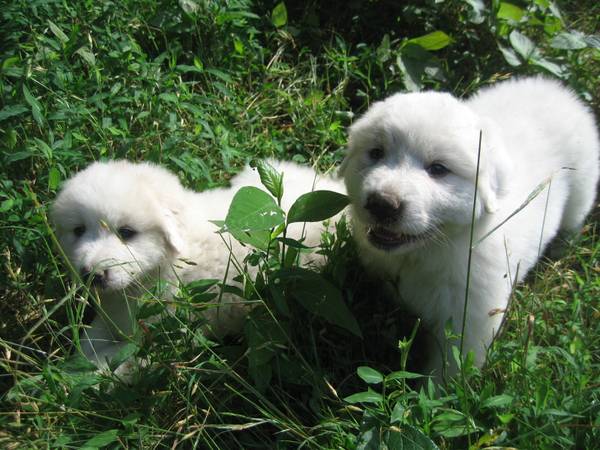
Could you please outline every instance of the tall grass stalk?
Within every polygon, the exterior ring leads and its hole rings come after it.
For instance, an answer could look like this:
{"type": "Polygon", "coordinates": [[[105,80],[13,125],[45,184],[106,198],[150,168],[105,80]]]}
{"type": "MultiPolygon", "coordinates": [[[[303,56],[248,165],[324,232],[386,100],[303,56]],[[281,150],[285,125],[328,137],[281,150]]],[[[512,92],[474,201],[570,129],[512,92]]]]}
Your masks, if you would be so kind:
{"type": "Polygon", "coordinates": [[[467,269],[465,285],[465,292],[461,330],[460,345],[460,358],[463,359],[464,335],[466,327],[466,319],[468,308],[469,293],[471,269],[471,265],[473,248],[473,244],[477,206],[477,198],[479,178],[480,164],[481,153],[482,135],[483,131],[480,129],[477,154],[477,160],[475,178],[473,201],[470,230],[468,255],[467,264],[467,269]]]}

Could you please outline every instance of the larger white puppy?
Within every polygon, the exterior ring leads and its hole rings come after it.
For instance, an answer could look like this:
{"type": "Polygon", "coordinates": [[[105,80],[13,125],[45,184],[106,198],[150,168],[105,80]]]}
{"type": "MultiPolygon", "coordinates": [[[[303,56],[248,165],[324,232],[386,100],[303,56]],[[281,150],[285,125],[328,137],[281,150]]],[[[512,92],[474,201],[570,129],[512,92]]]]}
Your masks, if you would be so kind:
{"type": "MultiPolygon", "coordinates": [[[[260,186],[259,175],[249,167],[232,180],[232,187],[197,193],[184,188],[175,175],[153,164],[111,161],[94,163],[67,181],[53,205],[51,215],[59,241],[74,269],[93,286],[100,299],[99,312],[82,339],[82,349],[85,355],[102,367],[128,342],[139,332],[135,319],[139,304],[139,297],[154,287],[159,279],[167,280],[171,293],[181,284],[200,279],[224,279],[230,252],[210,220],[224,219],[237,188],[246,185],[260,186]]],[[[284,173],[285,194],[281,205],[287,209],[298,196],[314,188],[343,191],[343,184],[326,177],[317,177],[314,170],[291,163],[275,163],[278,170],[284,173]]],[[[234,296],[224,297],[226,304],[206,312],[214,335],[221,335],[238,330],[247,309],[235,302],[234,296]]],[[[318,245],[322,228],[321,224],[307,224],[305,231],[307,245],[318,245]]],[[[232,239],[233,256],[242,262],[247,250],[232,239]]],[[[299,239],[303,230],[299,227],[291,230],[289,236],[299,239]]],[[[126,376],[129,368],[124,364],[118,372],[126,376]]],[[[238,274],[231,268],[229,279],[238,274]]]]}
{"type": "Polygon", "coordinates": [[[462,333],[471,227],[474,234],[468,301],[464,331],[464,349],[474,351],[477,365],[483,364],[487,348],[500,328],[513,283],[522,280],[558,231],[577,232],[594,203],[599,170],[599,139],[592,114],[571,92],[555,82],[540,78],[504,82],[483,90],[464,102],[446,93],[427,92],[395,95],[373,105],[350,129],[348,156],[342,169],[352,206],[353,230],[363,262],[375,274],[393,280],[402,301],[421,318],[437,344],[429,348],[427,371],[441,378],[445,360],[450,361],[449,374],[457,372],[444,332],[445,323],[451,321],[454,333],[462,333]],[[517,211],[541,185],[544,189],[509,220],[485,238],[488,233],[517,211]],[[482,135],[479,175],[476,179],[480,130],[482,135]],[[476,182],[477,186],[474,222],[471,226],[476,182]]]}

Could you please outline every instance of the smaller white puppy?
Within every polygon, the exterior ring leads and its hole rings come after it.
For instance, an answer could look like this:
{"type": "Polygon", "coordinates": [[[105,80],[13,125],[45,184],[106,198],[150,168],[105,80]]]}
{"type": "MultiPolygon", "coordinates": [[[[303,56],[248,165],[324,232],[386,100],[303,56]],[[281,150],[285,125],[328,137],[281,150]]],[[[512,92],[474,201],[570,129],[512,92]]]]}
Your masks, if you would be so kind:
{"type": "MultiPolygon", "coordinates": [[[[96,162],[67,180],[52,207],[51,216],[59,241],[74,269],[79,272],[84,282],[89,282],[98,294],[100,302],[97,315],[81,340],[83,354],[103,368],[126,343],[134,339],[139,332],[135,319],[139,306],[138,298],[162,280],[166,280],[172,295],[180,284],[200,279],[224,279],[229,258],[229,252],[215,226],[208,221],[224,219],[237,188],[246,185],[261,186],[258,174],[248,167],[232,181],[234,186],[197,193],[184,188],[175,175],[153,164],[122,161],[96,162]]],[[[344,185],[327,177],[317,177],[314,170],[291,163],[273,163],[284,175],[285,192],[282,206],[287,209],[298,196],[315,188],[342,191],[344,185]]],[[[225,304],[206,312],[212,333],[219,336],[239,330],[247,309],[237,302],[232,294],[223,298],[225,304]]],[[[319,245],[322,224],[307,224],[306,245],[319,245]]],[[[241,262],[248,250],[232,239],[233,256],[241,262]]],[[[125,363],[117,372],[126,376],[131,368],[125,363]]],[[[301,229],[296,228],[289,237],[301,239],[301,229]]],[[[236,275],[231,268],[229,279],[236,275]]]]}
{"type": "Polygon", "coordinates": [[[481,160],[477,182],[472,259],[463,347],[473,351],[477,365],[484,364],[487,349],[501,325],[513,284],[523,279],[557,231],[577,232],[593,205],[599,170],[599,139],[592,114],[571,92],[555,82],[539,78],[504,82],[483,90],[467,101],[462,101],[446,93],[427,92],[395,95],[373,105],[350,129],[348,155],[342,169],[351,203],[354,234],[364,265],[375,274],[393,280],[402,301],[421,318],[435,341],[427,356],[429,361],[425,370],[441,378],[445,359],[450,363],[449,374],[455,374],[456,367],[443,331],[449,320],[456,335],[462,331],[477,164],[479,135],[482,131],[481,160]],[[541,185],[545,188],[523,208],[530,195],[541,185]]]}

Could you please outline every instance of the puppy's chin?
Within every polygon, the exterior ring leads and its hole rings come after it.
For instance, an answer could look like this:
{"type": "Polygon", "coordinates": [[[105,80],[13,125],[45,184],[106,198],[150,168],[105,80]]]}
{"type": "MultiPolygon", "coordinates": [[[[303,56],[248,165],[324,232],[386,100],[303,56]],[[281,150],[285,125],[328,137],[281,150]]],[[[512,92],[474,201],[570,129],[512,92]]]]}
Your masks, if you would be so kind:
{"type": "Polygon", "coordinates": [[[426,232],[419,234],[408,234],[396,231],[389,228],[377,225],[366,226],[365,230],[366,238],[371,246],[379,250],[386,252],[399,254],[408,252],[426,245],[430,237],[430,233],[426,232]]]}

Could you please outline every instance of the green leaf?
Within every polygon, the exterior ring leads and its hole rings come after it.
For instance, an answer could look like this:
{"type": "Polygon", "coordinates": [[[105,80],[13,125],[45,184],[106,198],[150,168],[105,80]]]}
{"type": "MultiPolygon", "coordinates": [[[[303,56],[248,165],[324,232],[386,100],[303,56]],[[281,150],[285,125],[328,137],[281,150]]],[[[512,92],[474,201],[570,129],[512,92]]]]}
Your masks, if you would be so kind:
{"type": "Polygon", "coordinates": [[[496,396],[490,397],[484,400],[481,405],[482,408],[494,408],[505,407],[513,403],[514,398],[507,394],[502,394],[496,396]]]}
{"type": "Polygon", "coordinates": [[[535,50],[535,45],[529,38],[518,31],[513,29],[509,36],[509,40],[513,48],[527,61],[531,56],[535,50]]]}
{"type": "Polygon", "coordinates": [[[30,401],[32,395],[38,395],[33,392],[38,392],[43,389],[46,389],[42,375],[33,375],[29,374],[29,376],[21,378],[20,380],[16,381],[14,386],[10,389],[6,395],[6,399],[13,401],[25,401],[28,397],[30,401]]]}
{"type": "Polygon", "coordinates": [[[271,233],[267,230],[261,230],[245,231],[234,229],[227,229],[226,231],[230,233],[235,239],[241,243],[246,244],[258,249],[265,251],[268,249],[271,241],[271,233]]]}
{"type": "Polygon", "coordinates": [[[109,362],[109,367],[113,372],[117,368],[124,362],[135,354],[139,349],[138,345],[132,342],[128,342],[119,349],[119,350],[112,358],[109,362]]]}
{"type": "Polygon", "coordinates": [[[468,427],[467,425],[463,425],[459,424],[455,425],[444,423],[445,424],[434,425],[433,430],[440,435],[446,438],[452,438],[469,435],[477,432],[477,429],[474,427],[468,427]]]}
{"type": "Polygon", "coordinates": [[[43,125],[44,121],[42,113],[42,107],[38,100],[33,96],[25,84],[23,84],[23,93],[26,101],[31,107],[32,114],[36,122],[41,126],[43,125]]]}
{"type": "Polygon", "coordinates": [[[436,422],[445,423],[449,423],[464,422],[466,418],[464,414],[460,412],[455,410],[450,409],[441,413],[435,417],[436,422]]]}
{"type": "Polygon", "coordinates": [[[340,290],[335,286],[326,280],[318,273],[313,272],[309,270],[296,267],[292,269],[281,269],[273,275],[285,282],[292,284],[291,294],[303,307],[314,314],[335,325],[342,327],[358,337],[363,337],[358,323],[344,302],[340,290]]]}
{"type": "Polygon", "coordinates": [[[227,231],[231,230],[242,231],[268,230],[276,227],[285,221],[284,213],[277,205],[273,197],[261,190],[255,187],[247,186],[238,190],[231,203],[225,222],[224,229],[227,231]]]}
{"type": "Polygon", "coordinates": [[[313,248],[307,246],[303,244],[297,240],[290,238],[277,237],[275,240],[282,243],[288,247],[294,248],[297,249],[308,249],[313,248]]]}
{"type": "Polygon", "coordinates": [[[74,52],[77,54],[82,57],[83,60],[89,65],[93,67],[95,66],[96,62],[95,55],[85,46],[83,46],[74,52]]]}
{"type": "Polygon", "coordinates": [[[548,1],[548,5],[549,9],[554,16],[564,23],[563,19],[562,14],[555,1],[548,1]]]}
{"type": "Polygon", "coordinates": [[[215,299],[219,294],[214,290],[208,291],[223,280],[217,279],[203,279],[194,281],[184,286],[182,290],[185,299],[190,302],[195,304],[208,303],[215,299]]]}
{"type": "Polygon", "coordinates": [[[273,24],[277,29],[287,24],[288,19],[287,10],[284,2],[280,2],[280,3],[276,5],[272,11],[271,16],[271,20],[273,24]]]}
{"type": "Polygon", "coordinates": [[[70,406],[75,406],[79,401],[84,390],[99,384],[103,381],[103,378],[96,370],[84,372],[66,374],[64,378],[72,387],[71,395],[69,399],[70,406]]]}
{"type": "Polygon", "coordinates": [[[403,77],[403,81],[405,86],[408,91],[413,92],[417,92],[421,90],[423,86],[421,80],[421,76],[423,72],[417,63],[416,65],[412,59],[404,55],[400,54],[397,58],[397,64],[402,73],[403,77]]]}
{"type": "Polygon", "coordinates": [[[564,29],[562,21],[556,17],[550,15],[546,15],[544,19],[544,23],[543,27],[546,34],[546,36],[553,36],[557,35],[560,31],[564,29]]]}
{"type": "Polygon", "coordinates": [[[346,397],[342,400],[352,404],[357,403],[382,403],[383,399],[382,395],[368,388],[368,391],[357,393],[346,397]]]}
{"type": "Polygon", "coordinates": [[[394,424],[395,423],[400,423],[404,421],[407,409],[405,405],[401,402],[403,401],[397,401],[392,411],[390,418],[390,423],[394,424]]]}
{"type": "Polygon", "coordinates": [[[69,40],[68,36],[53,22],[50,20],[48,20],[48,24],[52,33],[64,44],[68,42],[69,40]]]}
{"type": "Polygon", "coordinates": [[[600,49],[600,35],[589,35],[584,38],[587,44],[587,45],[593,48],[600,49]]]}
{"type": "Polygon", "coordinates": [[[199,280],[196,280],[189,283],[185,286],[186,291],[190,292],[192,294],[198,294],[203,293],[207,291],[214,286],[218,284],[222,280],[218,279],[203,279],[199,280]]]}
{"type": "Polygon", "coordinates": [[[193,63],[194,61],[194,66],[201,71],[205,70],[204,69],[204,66],[201,59],[199,57],[195,56],[194,55],[193,63]]]}
{"type": "Polygon", "coordinates": [[[249,373],[259,391],[264,392],[268,387],[272,374],[271,360],[281,353],[287,341],[286,334],[282,328],[283,324],[277,324],[267,312],[256,307],[250,314],[244,326],[244,331],[248,344],[249,351],[247,352],[249,373]]]}
{"type": "Polygon", "coordinates": [[[71,443],[72,442],[72,438],[70,436],[63,435],[59,436],[52,442],[51,447],[52,448],[67,448],[67,445],[71,443]]]}
{"type": "Polygon", "coordinates": [[[15,129],[10,127],[6,127],[8,128],[5,128],[5,143],[8,149],[13,151],[17,143],[17,133],[15,129]]]}
{"type": "Polygon", "coordinates": [[[396,371],[389,374],[385,377],[385,380],[388,381],[402,379],[413,379],[420,378],[424,377],[424,375],[417,373],[405,371],[396,371]]]}
{"type": "Polygon", "coordinates": [[[394,429],[389,430],[384,434],[383,441],[387,449],[394,450],[439,450],[439,448],[424,432],[417,428],[409,425],[402,425],[399,432],[394,429]]]}
{"type": "Polygon", "coordinates": [[[497,17],[501,19],[510,20],[517,22],[520,21],[524,14],[524,10],[511,3],[501,2],[499,9],[497,13],[497,17]]]}
{"type": "Polygon", "coordinates": [[[560,78],[564,75],[566,70],[565,66],[560,65],[553,62],[545,58],[533,56],[530,61],[531,64],[541,67],[547,70],[547,71],[560,78]]]}
{"type": "Polygon", "coordinates": [[[450,438],[476,433],[482,428],[477,426],[472,419],[461,412],[453,409],[448,409],[435,417],[434,420],[433,430],[445,437],[450,438]]]}
{"type": "Polygon", "coordinates": [[[0,121],[2,121],[8,118],[19,115],[23,113],[28,111],[30,109],[23,105],[17,104],[18,105],[13,105],[4,107],[0,112],[0,121]]]}
{"type": "Polygon", "coordinates": [[[356,444],[356,450],[382,450],[381,439],[381,429],[382,427],[381,418],[377,416],[374,412],[367,408],[364,412],[360,425],[360,432],[356,444]]]}
{"type": "Polygon", "coordinates": [[[348,205],[349,201],[347,196],[333,191],[322,190],[311,192],[304,194],[297,199],[291,207],[288,214],[288,223],[301,222],[319,222],[331,217],[338,213],[348,205]]]}
{"type": "Polygon", "coordinates": [[[372,384],[378,384],[382,382],[384,378],[382,374],[378,371],[367,366],[361,366],[357,368],[357,373],[360,378],[367,383],[372,384]]]}
{"type": "Polygon", "coordinates": [[[273,166],[266,161],[262,160],[258,160],[252,163],[251,162],[251,167],[256,167],[260,177],[261,182],[274,197],[280,201],[283,196],[284,189],[283,186],[283,180],[284,174],[280,174],[273,166]]]}
{"type": "Polygon", "coordinates": [[[204,293],[190,294],[187,298],[187,302],[188,300],[191,304],[200,305],[210,305],[211,309],[213,307],[212,302],[220,295],[216,292],[205,292],[204,293]]]}
{"type": "Polygon", "coordinates": [[[248,355],[248,360],[251,365],[263,365],[269,362],[273,357],[279,353],[287,340],[284,332],[278,324],[269,316],[263,311],[253,311],[244,326],[244,330],[248,343],[249,350],[248,355]]]}
{"type": "Polygon", "coordinates": [[[483,23],[485,19],[485,15],[487,14],[487,7],[483,0],[465,0],[471,6],[471,10],[470,10],[468,15],[469,17],[469,21],[475,24],[479,24],[483,23]]]}
{"type": "Polygon", "coordinates": [[[137,319],[146,319],[150,317],[158,315],[166,309],[166,305],[157,301],[153,301],[142,304],[137,314],[137,319]]]}
{"type": "Polygon", "coordinates": [[[118,435],[119,431],[116,429],[111,429],[97,435],[93,437],[87,441],[83,444],[82,449],[95,449],[99,448],[104,447],[118,440],[118,435]]]}
{"type": "Polygon", "coordinates": [[[181,72],[186,73],[194,72],[197,73],[202,73],[204,72],[203,68],[200,68],[195,65],[194,66],[181,64],[175,67],[175,69],[181,72]]]}
{"type": "Polygon", "coordinates": [[[498,414],[497,416],[501,423],[504,424],[508,424],[515,416],[515,414],[513,413],[507,413],[505,414],[498,414]]]}
{"type": "Polygon", "coordinates": [[[5,162],[9,164],[13,162],[19,161],[33,156],[35,154],[34,153],[28,150],[23,151],[15,152],[8,154],[5,158],[5,162]]]}
{"type": "Polygon", "coordinates": [[[505,47],[501,45],[498,45],[499,48],[505,59],[508,63],[509,64],[514,67],[520,66],[522,63],[518,56],[512,49],[505,47]]]}
{"type": "Polygon", "coordinates": [[[53,156],[53,151],[51,147],[45,142],[40,139],[36,138],[34,138],[35,143],[36,142],[37,146],[41,151],[44,156],[47,160],[51,160],[53,156]]]}
{"type": "Polygon", "coordinates": [[[240,39],[236,38],[234,40],[234,49],[238,54],[243,55],[244,53],[245,48],[243,43],[240,39]]]}
{"type": "Polygon", "coordinates": [[[429,34],[408,40],[408,43],[416,44],[420,46],[426,50],[432,51],[439,50],[446,47],[452,42],[452,38],[445,33],[441,31],[435,31],[429,34]]]}
{"type": "Polygon", "coordinates": [[[588,44],[583,33],[577,32],[562,32],[552,38],[550,42],[550,46],[557,49],[563,49],[572,50],[586,48],[588,44]]]}
{"type": "Polygon", "coordinates": [[[4,69],[8,69],[14,66],[19,62],[20,62],[20,58],[17,56],[13,56],[7,58],[2,62],[1,67],[4,71],[4,69]]]}
{"type": "Polygon", "coordinates": [[[0,212],[3,213],[9,211],[14,206],[14,202],[15,203],[13,199],[6,199],[0,203],[0,212]]]}
{"type": "Polygon", "coordinates": [[[179,103],[179,99],[176,94],[170,93],[162,93],[158,95],[160,99],[171,103],[175,103],[175,104],[179,103]]]}
{"type": "Polygon", "coordinates": [[[379,46],[376,51],[376,57],[378,64],[382,65],[390,59],[391,54],[390,45],[391,45],[390,40],[390,36],[386,33],[383,37],[381,42],[379,46]]]}
{"type": "Polygon", "coordinates": [[[538,358],[542,352],[542,348],[539,346],[530,346],[527,353],[526,360],[526,366],[528,369],[532,369],[536,366],[538,358]]]}
{"type": "Polygon", "coordinates": [[[402,48],[400,53],[397,57],[396,62],[403,75],[403,80],[406,87],[409,91],[414,92],[420,91],[423,87],[421,79],[426,73],[426,69],[432,64],[433,58],[431,54],[421,46],[411,42],[407,42],[402,48]]]}
{"type": "Polygon", "coordinates": [[[48,185],[50,190],[56,190],[60,182],[61,177],[60,175],[60,171],[55,167],[51,167],[49,171],[48,180],[48,185]]]}
{"type": "Polygon", "coordinates": [[[186,14],[192,15],[198,11],[200,7],[197,3],[191,0],[179,0],[179,6],[183,9],[186,14]]]}
{"type": "Polygon", "coordinates": [[[81,355],[77,355],[70,358],[59,365],[59,369],[69,373],[89,372],[97,370],[97,368],[94,364],[89,361],[89,359],[81,355]]]}
{"type": "Polygon", "coordinates": [[[234,81],[230,75],[220,70],[213,68],[206,68],[205,71],[219,78],[227,83],[233,83],[234,81]]]}
{"type": "Polygon", "coordinates": [[[543,415],[548,415],[562,417],[573,417],[573,413],[569,411],[563,410],[559,410],[554,408],[550,408],[543,411],[543,415]]]}

